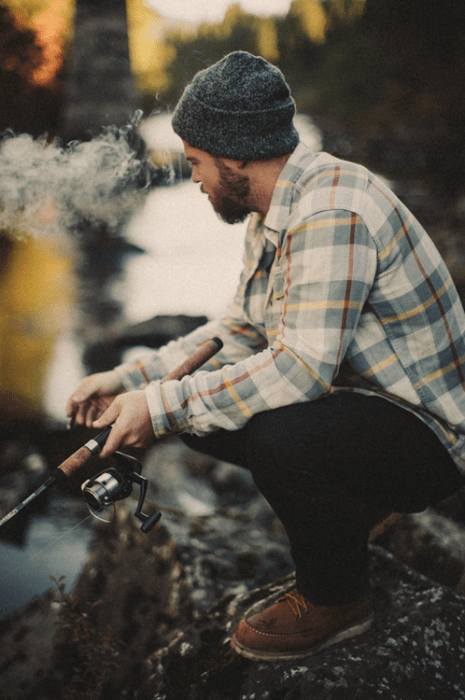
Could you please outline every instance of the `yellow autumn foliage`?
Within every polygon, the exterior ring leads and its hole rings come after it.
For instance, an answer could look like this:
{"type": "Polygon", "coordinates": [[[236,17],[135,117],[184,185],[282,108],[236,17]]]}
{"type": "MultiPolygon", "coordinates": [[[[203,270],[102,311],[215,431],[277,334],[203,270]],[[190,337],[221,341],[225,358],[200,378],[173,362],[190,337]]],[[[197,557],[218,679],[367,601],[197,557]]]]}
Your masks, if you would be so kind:
{"type": "Polygon", "coordinates": [[[15,240],[0,269],[0,419],[9,419],[40,414],[43,409],[44,386],[58,335],[65,325],[70,312],[73,283],[71,260],[50,241],[15,240]]]}
{"type": "Polygon", "coordinates": [[[265,18],[259,23],[258,44],[258,54],[273,63],[279,59],[278,40],[276,25],[272,18],[265,18]]]}
{"type": "Polygon", "coordinates": [[[145,91],[157,92],[166,89],[170,83],[170,78],[166,72],[166,68],[174,57],[175,50],[165,39],[165,26],[164,21],[156,12],[145,5],[144,0],[127,0],[126,8],[128,23],[128,30],[129,50],[132,69],[137,80],[139,87],[145,91]]]}
{"type": "Polygon", "coordinates": [[[290,12],[298,16],[303,27],[310,39],[316,43],[322,43],[325,38],[325,33],[327,20],[327,16],[320,0],[294,0],[291,6],[290,12]]]}

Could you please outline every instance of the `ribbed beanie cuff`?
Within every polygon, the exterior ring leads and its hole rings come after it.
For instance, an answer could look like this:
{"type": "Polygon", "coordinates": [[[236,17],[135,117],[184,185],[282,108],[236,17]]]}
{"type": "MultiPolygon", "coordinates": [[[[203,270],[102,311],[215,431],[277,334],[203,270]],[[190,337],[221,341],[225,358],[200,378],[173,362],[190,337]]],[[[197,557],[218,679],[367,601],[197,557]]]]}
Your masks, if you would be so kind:
{"type": "Polygon", "coordinates": [[[300,140],[293,123],[295,103],[290,94],[289,88],[280,70],[263,59],[244,52],[233,52],[212,66],[198,73],[185,90],[175,110],[172,121],[173,129],[181,138],[192,146],[216,156],[241,160],[260,160],[279,156],[293,151],[300,140]]]}

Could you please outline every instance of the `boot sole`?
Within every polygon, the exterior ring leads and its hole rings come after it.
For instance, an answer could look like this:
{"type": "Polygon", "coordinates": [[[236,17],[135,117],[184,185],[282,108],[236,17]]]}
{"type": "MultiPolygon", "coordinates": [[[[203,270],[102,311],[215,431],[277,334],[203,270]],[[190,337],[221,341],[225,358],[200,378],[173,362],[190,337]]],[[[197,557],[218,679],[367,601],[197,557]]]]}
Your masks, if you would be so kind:
{"type": "Polygon", "coordinates": [[[231,647],[237,653],[251,660],[266,661],[292,661],[305,658],[317,653],[335,644],[362,634],[369,630],[372,625],[374,617],[372,613],[368,618],[356,624],[341,631],[329,638],[304,650],[284,652],[276,652],[261,650],[256,650],[243,645],[237,640],[235,634],[231,640],[231,647]]]}

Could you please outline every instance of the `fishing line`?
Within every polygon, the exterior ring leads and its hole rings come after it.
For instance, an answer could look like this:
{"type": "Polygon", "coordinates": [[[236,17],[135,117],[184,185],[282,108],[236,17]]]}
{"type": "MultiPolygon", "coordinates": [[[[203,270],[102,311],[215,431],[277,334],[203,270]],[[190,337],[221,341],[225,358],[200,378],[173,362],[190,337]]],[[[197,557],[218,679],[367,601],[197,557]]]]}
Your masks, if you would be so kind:
{"type": "Polygon", "coordinates": [[[39,551],[32,554],[30,559],[34,559],[63,539],[86,522],[88,520],[94,516],[90,513],[78,523],[49,543],[39,551]]]}
{"type": "MultiPolygon", "coordinates": [[[[56,545],[56,543],[62,540],[75,530],[82,526],[88,520],[94,516],[90,513],[76,524],[47,544],[38,551],[26,554],[26,560],[7,572],[6,575],[0,577],[0,583],[5,583],[15,574],[26,567],[30,562],[34,562],[38,557],[51,548],[56,545]]],[[[7,544],[14,547],[16,545],[6,542],[0,542],[0,544],[7,544]]]]}

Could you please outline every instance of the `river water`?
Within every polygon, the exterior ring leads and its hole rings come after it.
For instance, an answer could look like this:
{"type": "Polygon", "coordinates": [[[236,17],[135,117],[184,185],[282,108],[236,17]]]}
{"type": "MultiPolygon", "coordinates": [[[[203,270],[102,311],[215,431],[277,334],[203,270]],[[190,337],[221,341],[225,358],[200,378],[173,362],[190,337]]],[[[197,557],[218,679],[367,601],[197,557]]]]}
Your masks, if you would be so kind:
{"type": "Polygon", "coordinates": [[[29,521],[25,539],[21,546],[7,542],[0,542],[0,620],[8,616],[28,603],[37,596],[45,593],[54,585],[50,577],[65,577],[66,591],[70,590],[80,572],[92,538],[92,519],[85,506],[55,495],[40,514],[29,521]]]}
{"type": "MultiPolygon", "coordinates": [[[[122,275],[116,275],[110,291],[115,300],[119,302],[125,322],[135,323],[163,314],[205,315],[210,318],[219,317],[234,293],[241,268],[245,224],[227,225],[217,218],[206,196],[201,193],[200,186],[188,180],[151,191],[143,206],[131,219],[125,232],[127,240],[143,249],[144,253],[126,258],[122,275]]],[[[54,497],[37,517],[31,518],[23,543],[19,546],[0,541],[0,619],[23,607],[34,597],[43,594],[51,585],[50,576],[65,576],[68,591],[78,576],[92,539],[92,528],[85,509],[54,497]]],[[[45,406],[47,415],[58,424],[66,424],[65,406],[67,398],[84,374],[81,361],[82,343],[68,328],[58,340],[45,391],[45,406]]],[[[179,150],[180,140],[171,136],[166,116],[145,123],[143,133],[151,148],[158,150],[161,146],[179,150]]],[[[300,118],[298,126],[304,140],[318,150],[321,136],[308,120],[300,118]]]]}

